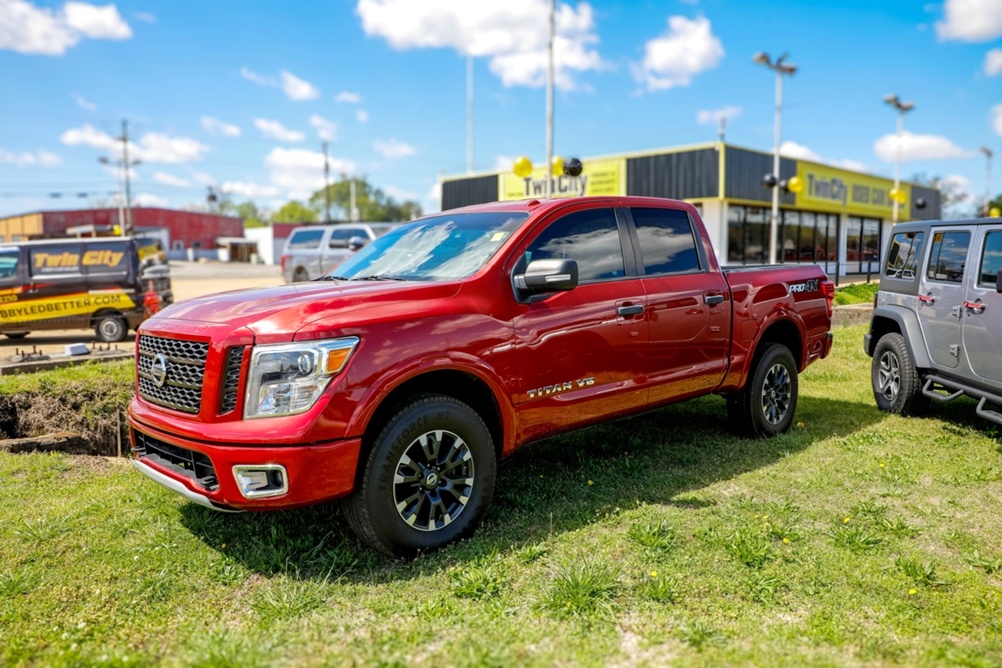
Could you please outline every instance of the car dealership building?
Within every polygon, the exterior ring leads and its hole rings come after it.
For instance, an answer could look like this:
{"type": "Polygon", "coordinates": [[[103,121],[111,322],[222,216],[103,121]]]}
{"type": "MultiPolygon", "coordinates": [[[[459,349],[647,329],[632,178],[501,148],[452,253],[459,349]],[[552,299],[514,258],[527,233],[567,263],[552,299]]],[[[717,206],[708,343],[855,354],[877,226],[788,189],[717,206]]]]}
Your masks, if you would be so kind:
{"type": "MultiPolygon", "coordinates": [[[[772,190],[763,185],[763,178],[773,172],[773,154],[717,142],[634,154],[582,159],[583,169],[579,176],[561,176],[551,179],[554,196],[650,196],[686,200],[698,208],[721,260],[727,265],[760,264],[768,261],[772,190]]],[[[782,157],[779,183],[797,183],[799,192],[781,190],[777,238],[777,260],[788,263],[809,262],[821,264],[831,277],[875,273],[893,222],[892,180],[806,160],[782,157]]],[[[442,210],[479,203],[544,197],[545,173],[541,167],[525,178],[508,171],[442,177],[442,210]]],[[[899,221],[939,219],[941,215],[940,193],[936,189],[902,181],[899,189],[903,196],[898,215],[899,221]]]]}

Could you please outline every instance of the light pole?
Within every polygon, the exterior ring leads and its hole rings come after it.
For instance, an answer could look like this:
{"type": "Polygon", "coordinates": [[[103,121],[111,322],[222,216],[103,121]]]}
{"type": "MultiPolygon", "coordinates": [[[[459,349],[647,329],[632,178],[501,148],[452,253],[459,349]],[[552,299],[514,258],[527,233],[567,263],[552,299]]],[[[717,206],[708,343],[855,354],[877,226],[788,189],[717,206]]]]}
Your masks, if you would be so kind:
{"type": "Polygon", "coordinates": [[[769,182],[772,188],[772,206],[769,233],[769,264],[776,264],[778,227],[780,164],[780,151],[782,116],[783,80],[784,75],[792,76],[797,70],[796,65],[784,62],[788,54],[783,54],[774,63],[766,52],[758,52],[753,58],[753,62],[763,65],[776,72],[775,105],[775,117],[773,173],[769,182]]]}
{"type": "Polygon", "coordinates": [[[548,30],[548,64],[546,106],[546,123],[546,158],[547,172],[545,182],[545,196],[549,197],[553,194],[551,189],[553,161],[553,126],[554,50],[555,24],[555,0],[550,0],[549,5],[548,30]]]}
{"type": "Polygon", "coordinates": [[[914,102],[902,102],[896,94],[890,94],[884,97],[884,102],[898,110],[897,129],[897,139],[894,188],[892,193],[893,207],[893,221],[896,225],[899,219],[899,206],[901,198],[900,185],[900,176],[902,157],[902,149],[904,126],[904,114],[916,108],[914,102]]]}
{"type": "Polygon", "coordinates": [[[990,216],[991,196],[991,164],[993,153],[989,148],[983,146],[979,149],[986,155],[985,200],[983,210],[983,214],[986,218],[990,216]]]}

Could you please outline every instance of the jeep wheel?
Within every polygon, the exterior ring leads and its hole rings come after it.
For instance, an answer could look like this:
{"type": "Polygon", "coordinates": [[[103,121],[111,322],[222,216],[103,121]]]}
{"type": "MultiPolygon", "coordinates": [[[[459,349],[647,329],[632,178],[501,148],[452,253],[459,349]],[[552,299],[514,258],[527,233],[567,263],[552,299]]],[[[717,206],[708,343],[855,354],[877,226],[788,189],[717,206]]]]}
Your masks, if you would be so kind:
{"type": "Polygon", "coordinates": [[[740,433],[755,437],[770,437],[786,432],[792,423],[798,401],[798,371],[792,354],[786,346],[779,344],[765,344],[757,356],[755,365],[741,392],[728,398],[728,411],[732,424],[740,433]]]}
{"type": "Polygon", "coordinates": [[[307,271],[301,267],[296,269],[293,275],[292,282],[305,282],[310,280],[307,271]]]}
{"type": "Polygon", "coordinates": [[[889,333],[880,338],[874,350],[871,366],[871,379],[874,397],[878,408],[887,412],[904,415],[919,412],[928,405],[928,401],[921,393],[922,381],[902,335],[897,333],[889,333]]]}
{"type": "Polygon", "coordinates": [[[115,314],[106,314],[97,318],[94,325],[94,329],[97,339],[103,342],[119,342],[125,340],[128,331],[128,327],[126,321],[121,315],[115,314]]]}
{"type": "Polygon", "coordinates": [[[439,395],[426,395],[410,401],[399,409],[372,444],[359,484],[345,506],[349,524],[362,540],[391,557],[408,558],[440,547],[471,534],[480,522],[491,500],[496,476],[496,456],[490,432],[478,414],[465,404],[453,398],[439,395]]]}

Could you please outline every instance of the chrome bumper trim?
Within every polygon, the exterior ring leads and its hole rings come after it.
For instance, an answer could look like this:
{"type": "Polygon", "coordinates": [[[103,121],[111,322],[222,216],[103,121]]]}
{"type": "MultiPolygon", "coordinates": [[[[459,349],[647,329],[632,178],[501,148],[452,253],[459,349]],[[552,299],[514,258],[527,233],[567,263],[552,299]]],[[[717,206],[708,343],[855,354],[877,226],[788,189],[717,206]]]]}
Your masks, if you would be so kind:
{"type": "Polygon", "coordinates": [[[179,482],[160,472],[138,459],[132,459],[133,466],[140,472],[159,484],[197,504],[221,512],[242,512],[241,510],[227,507],[216,503],[207,497],[191,490],[179,482]]]}

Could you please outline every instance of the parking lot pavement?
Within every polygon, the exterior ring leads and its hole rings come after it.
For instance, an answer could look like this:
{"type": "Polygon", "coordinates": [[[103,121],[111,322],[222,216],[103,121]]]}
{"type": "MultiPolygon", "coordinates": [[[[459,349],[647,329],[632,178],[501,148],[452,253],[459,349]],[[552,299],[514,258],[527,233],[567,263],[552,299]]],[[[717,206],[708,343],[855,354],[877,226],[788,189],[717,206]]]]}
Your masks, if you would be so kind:
{"type": "MultiPolygon", "coordinates": [[[[251,288],[284,285],[280,267],[276,265],[258,265],[243,263],[195,262],[180,262],[170,261],[171,276],[175,302],[216,293],[251,288]]],[[[66,346],[75,343],[84,343],[90,348],[97,346],[105,349],[109,345],[98,342],[92,330],[77,329],[73,330],[56,330],[33,333],[23,339],[13,340],[0,335],[0,358],[5,358],[19,350],[36,351],[46,354],[63,354],[66,346]]],[[[110,344],[112,349],[134,351],[134,338],[131,332],[129,338],[117,344],[110,344]]]]}

